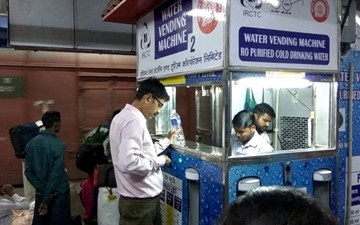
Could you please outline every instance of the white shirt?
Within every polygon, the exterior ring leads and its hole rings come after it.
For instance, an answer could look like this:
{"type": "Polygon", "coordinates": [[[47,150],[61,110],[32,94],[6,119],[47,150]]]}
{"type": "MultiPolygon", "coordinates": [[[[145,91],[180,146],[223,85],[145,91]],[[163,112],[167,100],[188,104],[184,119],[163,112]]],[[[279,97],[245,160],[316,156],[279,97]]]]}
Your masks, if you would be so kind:
{"type": "Polygon", "coordinates": [[[252,155],[260,153],[264,153],[273,152],[274,150],[270,144],[264,139],[255,131],[253,138],[249,139],[251,140],[244,145],[243,145],[236,135],[232,135],[232,141],[233,147],[232,152],[232,156],[243,155],[252,155]]]}
{"type": "Polygon", "coordinates": [[[165,164],[165,157],[157,155],[170,145],[170,141],[167,138],[159,142],[154,145],[146,124],[146,119],[142,113],[136,108],[131,105],[127,104],[121,112],[115,116],[110,127],[110,131],[109,135],[110,139],[110,147],[114,168],[118,191],[122,196],[138,198],[144,198],[153,197],[161,193],[163,189],[163,178],[161,168],[159,168],[165,164]]]}
{"type": "Polygon", "coordinates": [[[17,194],[14,194],[12,197],[13,201],[11,201],[2,197],[0,197],[0,225],[10,225],[12,221],[13,214],[13,210],[25,210],[29,208],[29,203],[27,199],[23,197],[21,197],[17,194]]]}
{"type": "Polygon", "coordinates": [[[268,144],[272,144],[271,143],[270,139],[266,131],[262,131],[264,132],[260,134],[261,138],[263,138],[268,144]]]}

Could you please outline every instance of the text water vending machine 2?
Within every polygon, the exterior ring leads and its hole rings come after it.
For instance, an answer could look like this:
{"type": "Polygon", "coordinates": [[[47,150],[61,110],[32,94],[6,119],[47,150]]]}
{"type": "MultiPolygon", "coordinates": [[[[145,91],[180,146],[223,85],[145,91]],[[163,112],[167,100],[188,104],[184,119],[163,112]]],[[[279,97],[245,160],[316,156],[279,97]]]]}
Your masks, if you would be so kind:
{"type": "MultiPolygon", "coordinates": [[[[344,213],[337,205],[337,196],[345,193],[343,189],[337,190],[337,161],[336,136],[337,86],[335,77],[339,70],[339,37],[338,2],[327,0],[297,1],[293,2],[287,1],[191,0],[168,0],[159,5],[146,4],[148,13],[137,17],[137,78],[139,82],[150,77],[156,77],[162,79],[174,97],[156,121],[162,125],[153,124],[155,134],[163,134],[168,120],[172,109],[184,106],[195,121],[197,136],[195,141],[189,141],[186,133],[187,140],[184,146],[174,144],[167,149],[172,161],[171,167],[163,167],[164,191],[161,196],[163,219],[163,224],[199,224],[203,225],[214,224],[220,217],[226,206],[247,191],[259,186],[279,185],[299,188],[320,200],[324,206],[330,208],[343,221],[344,213]],[[267,130],[274,152],[249,155],[235,155],[231,139],[233,133],[231,122],[234,115],[249,106],[264,102],[274,107],[276,115],[267,130]],[[193,90],[194,104],[175,105],[177,87],[188,87],[193,90]]],[[[181,123],[186,126],[187,120],[181,123]]]]}

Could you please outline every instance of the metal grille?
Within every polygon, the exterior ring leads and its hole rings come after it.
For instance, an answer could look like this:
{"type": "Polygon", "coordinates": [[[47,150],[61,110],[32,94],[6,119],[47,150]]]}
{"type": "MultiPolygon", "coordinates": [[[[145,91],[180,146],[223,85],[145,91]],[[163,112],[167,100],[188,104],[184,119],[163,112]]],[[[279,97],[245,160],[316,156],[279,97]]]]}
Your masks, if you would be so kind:
{"type": "Polygon", "coordinates": [[[280,117],[280,126],[281,130],[280,135],[280,139],[281,149],[284,150],[308,148],[308,119],[310,118],[304,117],[287,117],[283,116],[285,117],[280,117]]]}

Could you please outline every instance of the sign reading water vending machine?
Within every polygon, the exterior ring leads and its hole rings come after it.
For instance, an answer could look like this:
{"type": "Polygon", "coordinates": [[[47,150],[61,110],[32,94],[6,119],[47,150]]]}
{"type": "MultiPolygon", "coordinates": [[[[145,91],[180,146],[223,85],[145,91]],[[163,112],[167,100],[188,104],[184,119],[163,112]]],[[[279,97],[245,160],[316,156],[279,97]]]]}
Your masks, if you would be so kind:
{"type": "Polygon", "coordinates": [[[231,1],[229,35],[231,48],[229,49],[230,61],[230,66],[242,66],[254,68],[270,68],[309,71],[338,71],[338,42],[337,1],[320,0],[298,1],[255,1],[243,0],[241,1],[231,1]],[[253,14],[249,14],[249,12],[257,12],[253,14]]]}
{"type": "Polygon", "coordinates": [[[139,50],[138,59],[138,78],[142,78],[154,76],[159,77],[167,77],[187,73],[191,71],[200,71],[205,69],[221,69],[223,65],[224,55],[223,51],[224,39],[223,35],[225,14],[224,13],[224,4],[219,1],[195,0],[179,0],[177,1],[168,1],[156,8],[151,12],[139,19],[137,34],[137,45],[139,50]],[[204,13],[208,16],[202,17],[204,13]]]}

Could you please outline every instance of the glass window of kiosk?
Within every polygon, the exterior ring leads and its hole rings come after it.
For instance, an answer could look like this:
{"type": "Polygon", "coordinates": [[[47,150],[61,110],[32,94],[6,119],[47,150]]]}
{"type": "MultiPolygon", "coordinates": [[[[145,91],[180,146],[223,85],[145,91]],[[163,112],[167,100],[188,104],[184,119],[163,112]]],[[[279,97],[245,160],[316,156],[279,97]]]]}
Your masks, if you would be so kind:
{"type": "MultiPolygon", "coordinates": [[[[259,116],[255,116],[256,129],[262,138],[269,142],[274,151],[265,153],[254,151],[249,154],[255,155],[284,153],[286,152],[334,149],[336,144],[336,96],[337,84],[334,80],[334,76],[332,75],[294,76],[284,73],[282,77],[271,76],[267,78],[265,74],[243,73],[232,74],[231,89],[231,119],[240,111],[246,109],[250,111],[254,111],[254,106],[261,103],[266,103],[275,111],[275,117],[264,122],[259,120],[259,116]]],[[[247,146],[241,142],[237,143],[240,139],[238,133],[236,136],[230,120],[231,138],[230,143],[231,149],[230,156],[235,157],[240,157],[248,154],[241,147],[247,146]]]]}
{"type": "Polygon", "coordinates": [[[166,137],[167,133],[171,130],[170,116],[171,116],[172,109],[176,109],[175,95],[176,97],[176,88],[174,87],[165,87],[168,94],[170,98],[168,102],[162,107],[161,112],[161,113],[152,119],[147,121],[147,126],[150,134],[154,137],[160,137],[158,138],[166,137]]]}
{"type": "Polygon", "coordinates": [[[223,139],[222,135],[223,131],[223,93],[221,83],[210,83],[197,84],[186,86],[167,86],[166,89],[170,97],[170,99],[161,110],[161,113],[153,119],[147,121],[148,129],[154,140],[165,137],[172,128],[170,121],[172,110],[176,109],[181,116],[183,130],[186,141],[186,146],[180,146],[174,143],[172,147],[178,150],[184,150],[196,152],[200,154],[210,155],[218,158],[223,157],[223,148],[222,150],[223,139]]]}

